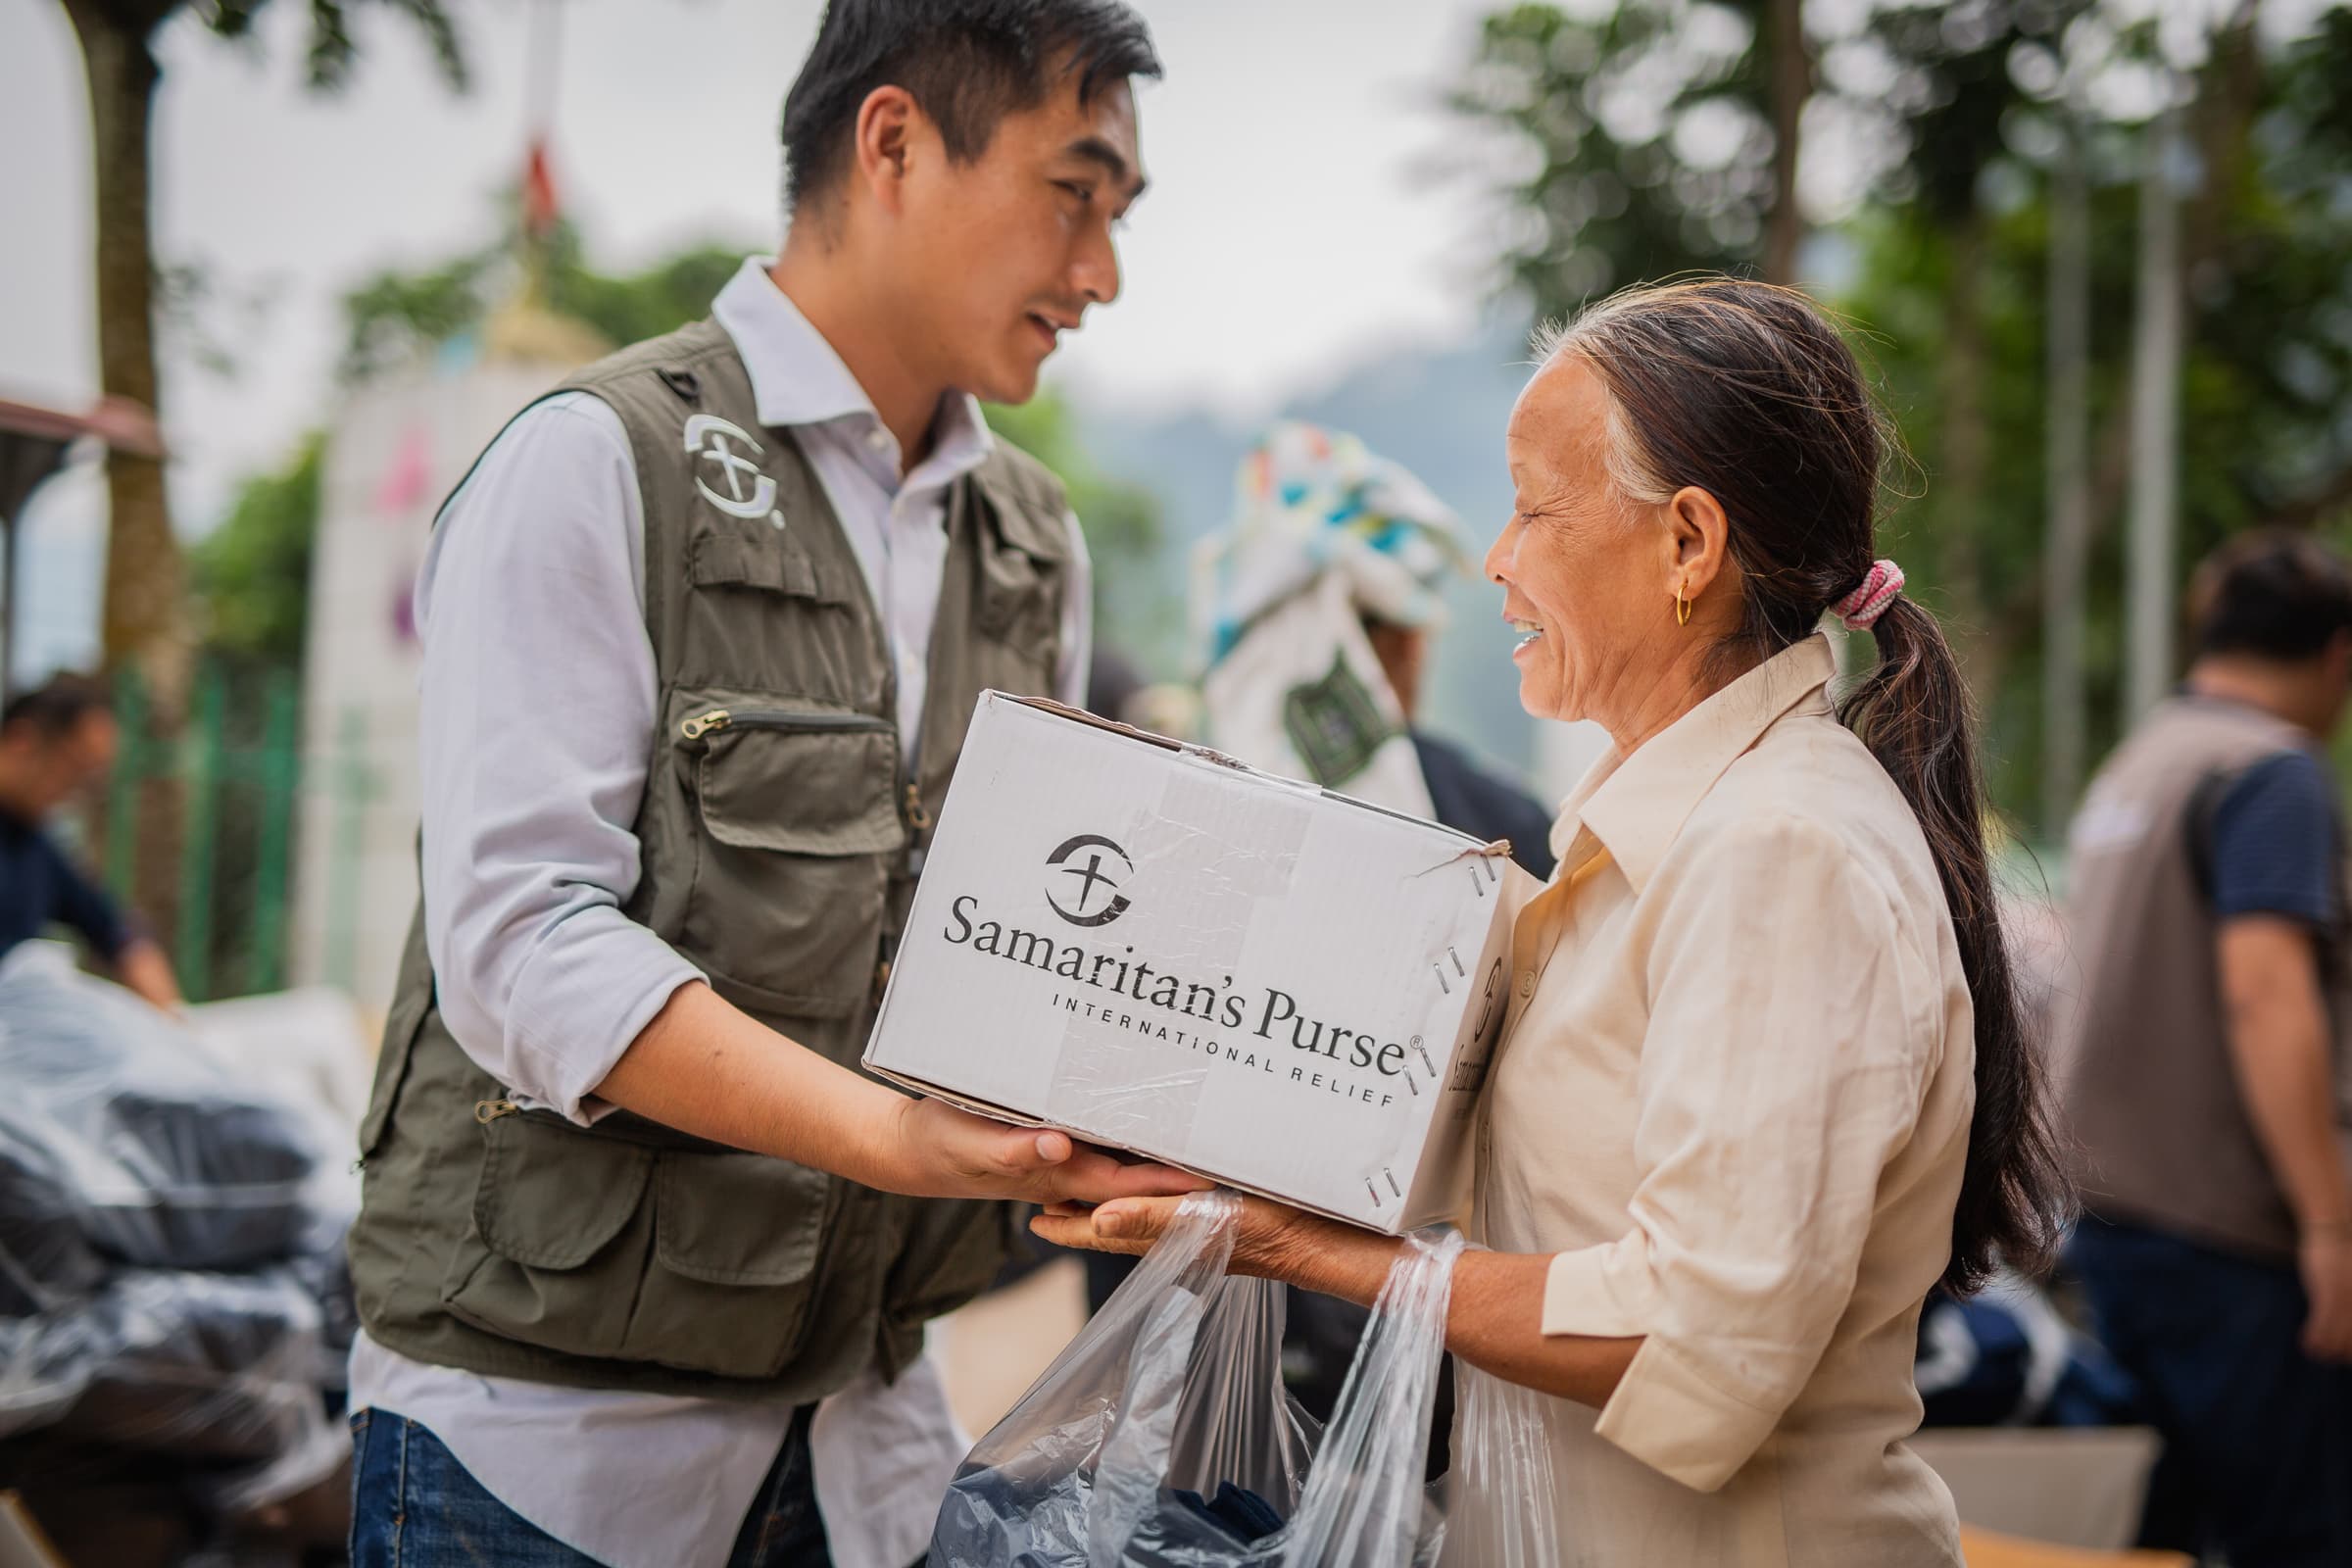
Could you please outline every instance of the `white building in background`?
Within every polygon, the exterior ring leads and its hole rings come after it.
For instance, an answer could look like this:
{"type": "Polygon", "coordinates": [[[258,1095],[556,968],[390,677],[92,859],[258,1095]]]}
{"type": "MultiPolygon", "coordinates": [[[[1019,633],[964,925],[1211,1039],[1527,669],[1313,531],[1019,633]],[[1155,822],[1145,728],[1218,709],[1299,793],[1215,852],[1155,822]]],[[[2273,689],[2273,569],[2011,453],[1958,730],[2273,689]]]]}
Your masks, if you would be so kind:
{"type": "Polygon", "coordinates": [[[291,974],[294,985],[328,984],[348,992],[372,1018],[388,1007],[416,896],[418,647],[411,600],[436,510],[487,443],[520,408],[606,350],[589,328],[525,304],[496,313],[478,336],[455,341],[427,362],[372,378],[351,395],[330,433],[323,465],[319,519],[313,561],[303,698],[304,784],[297,827],[291,974]]]}

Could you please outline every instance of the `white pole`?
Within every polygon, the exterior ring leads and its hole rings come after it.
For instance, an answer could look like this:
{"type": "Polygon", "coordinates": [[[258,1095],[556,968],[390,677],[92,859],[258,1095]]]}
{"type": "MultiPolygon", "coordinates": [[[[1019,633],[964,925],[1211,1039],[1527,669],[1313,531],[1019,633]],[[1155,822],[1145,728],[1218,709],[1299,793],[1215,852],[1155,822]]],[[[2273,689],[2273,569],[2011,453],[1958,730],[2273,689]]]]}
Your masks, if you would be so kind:
{"type": "Polygon", "coordinates": [[[2140,245],[2131,410],[2128,718],[2137,718],[2162,698],[2176,676],[2174,630],[2177,618],[2178,440],[2183,302],[2180,266],[2179,198],[2174,173],[2178,112],[2168,110],[2146,129],[2140,202],[2140,245]]]}

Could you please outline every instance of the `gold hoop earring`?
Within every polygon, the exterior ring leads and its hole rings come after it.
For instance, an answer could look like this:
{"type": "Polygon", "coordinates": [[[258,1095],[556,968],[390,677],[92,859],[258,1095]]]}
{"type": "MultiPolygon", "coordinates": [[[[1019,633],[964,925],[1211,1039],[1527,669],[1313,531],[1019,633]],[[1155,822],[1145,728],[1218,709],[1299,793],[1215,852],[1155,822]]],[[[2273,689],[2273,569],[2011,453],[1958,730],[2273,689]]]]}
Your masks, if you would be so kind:
{"type": "Polygon", "coordinates": [[[1690,606],[1685,597],[1683,587],[1678,585],[1675,594],[1676,616],[1678,626],[1687,626],[1690,617],[1690,606]]]}

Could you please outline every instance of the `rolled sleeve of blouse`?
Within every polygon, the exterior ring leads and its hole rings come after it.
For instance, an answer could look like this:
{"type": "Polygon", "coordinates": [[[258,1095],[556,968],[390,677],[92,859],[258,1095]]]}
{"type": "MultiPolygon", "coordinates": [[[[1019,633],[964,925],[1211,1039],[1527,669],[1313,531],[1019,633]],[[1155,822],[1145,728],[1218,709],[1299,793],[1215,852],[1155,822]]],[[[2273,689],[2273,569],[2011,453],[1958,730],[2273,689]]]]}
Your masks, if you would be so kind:
{"type": "Polygon", "coordinates": [[[1797,818],[1750,817],[1680,836],[1643,888],[1637,912],[1649,1008],[1637,1084],[1633,1229],[1614,1243],[1558,1253],[1550,1264],[1541,1319],[1543,1333],[1645,1339],[1598,1419],[1597,1436],[1664,1474],[1700,1492],[1721,1488],[1766,1441],[1812,1373],[1850,1300],[1886,1168],[1917,1125],[1941,1007],[1932,969],[1911,951],[1885,879],[1822,826],[1797,818]]]}

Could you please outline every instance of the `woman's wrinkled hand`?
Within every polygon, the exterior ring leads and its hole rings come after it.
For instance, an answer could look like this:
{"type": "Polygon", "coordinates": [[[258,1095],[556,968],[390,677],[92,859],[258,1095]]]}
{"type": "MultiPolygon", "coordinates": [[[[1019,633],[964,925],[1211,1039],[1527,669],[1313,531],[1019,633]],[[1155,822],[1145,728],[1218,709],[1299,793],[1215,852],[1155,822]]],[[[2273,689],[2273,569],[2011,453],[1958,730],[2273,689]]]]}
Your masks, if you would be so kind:
{"type": "MultiPolygon", "coordinates": [[[[1393,1254],[1395,1243],[1262,1198],[1244,1196],[1228,1271],[1309,1286],[1344,1255],[1367,1250],[1393,1254]]],[[[1090,1207],[1081,1203],[1055,1203],[1031,1221],[1032,1232],[1047,1241],[1068,1248],[1133,1254],[1144,1254],[1174,1223],[1182,1198],[1124,1198],[1090,1207]]]]}

